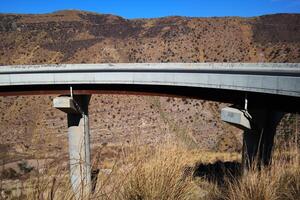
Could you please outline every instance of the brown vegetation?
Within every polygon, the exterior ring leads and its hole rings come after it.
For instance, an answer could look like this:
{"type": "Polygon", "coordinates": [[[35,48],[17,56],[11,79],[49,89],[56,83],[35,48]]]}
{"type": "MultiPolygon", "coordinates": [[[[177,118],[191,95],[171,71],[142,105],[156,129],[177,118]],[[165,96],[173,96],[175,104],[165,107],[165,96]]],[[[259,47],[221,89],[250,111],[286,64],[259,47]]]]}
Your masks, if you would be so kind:
{"type": "MultiPolygon", "coordinates": [[[[217,181],[220,175],[220,171],[213,171],[203,174],[195,173],[199,162],[203,165],[213,165],[217,160],[220,162],[239,161],[240,157],[234,153],[205,152],[197,150],[189,150],[180,145],[168,145],[166,146],[156,146],[156,148],[138,147],[134,147],[135,151],[127,152],[128,154],[120,159],[116,160],[109,170],[105,170],[101,169],[98,175],[96,187],[93,194],[83,199],[109,199],[132,200],[153,200],[157,199],[168,200],[185,199],[230,200],[265,200],[274,199],[285,200],[283,199],[295,200],[299,198],[300,190],[300,170],[299,155],[297,151],[289,151],[295,147],[286,150],[287,154],[276,155],[271,166],[260,170],[254,168],[249,170],[244,176],[238,176],[228,172],[222,183],[217,181]],[[210,180],[207,176],[216,177],[210,180]]],[[[17,197],[21,199],[74,199],[74,195],[70,187],[68,177],[68,171],[64,168],[58,165],[41,172],[37,172],[28,179],[16,182],[8,182],[2,181],[2,185],[7,187],[7,183],[10,183],[10,189],[2,190],[2,197],[17,197]]],[[[225,171],[227,165],[223,165],[225,171]]]]}

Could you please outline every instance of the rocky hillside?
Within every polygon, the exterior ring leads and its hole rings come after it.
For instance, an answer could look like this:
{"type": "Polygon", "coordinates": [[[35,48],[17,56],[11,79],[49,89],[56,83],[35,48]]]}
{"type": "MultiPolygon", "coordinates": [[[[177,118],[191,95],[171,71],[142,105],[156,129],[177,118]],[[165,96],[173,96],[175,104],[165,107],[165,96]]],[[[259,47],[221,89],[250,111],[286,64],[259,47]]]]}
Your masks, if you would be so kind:
{"type": "MultiPolygon", "coordinates": [[[[129,20],[116,16],[77,11],[62,11],[54,13],[39,15],[28,15],[0,14],[0,65],[59,63],[167,62],[300,62],[300,14],[280,14],[249,18],[228,17],[220,18],[205,18],[169,17],[154,19],[139,19],[129,20]]],[[[134,143],[143,144],[154,144],[158,142],[180,141],[187,146],[213,150],[226,150],[235,151],[240,149],[240,136],[239,131],[221,122],[219,118],[219,111],[225,104],[198,100],[163,97],[152,97],[117,95],[93,95],[90,105],[92,145],[94,149],[102,148],[102,158],[112,156],[121,151],[121,147],[134,143]]],[[[54,96],[23,96],[21,97],[0,97],[0,158],[4,163],[25,158],[29,159],[42,158],[57,158],[66,156],[67,150],[67,138],[66,115],[52,107],[51,102],[54,96]]]]}

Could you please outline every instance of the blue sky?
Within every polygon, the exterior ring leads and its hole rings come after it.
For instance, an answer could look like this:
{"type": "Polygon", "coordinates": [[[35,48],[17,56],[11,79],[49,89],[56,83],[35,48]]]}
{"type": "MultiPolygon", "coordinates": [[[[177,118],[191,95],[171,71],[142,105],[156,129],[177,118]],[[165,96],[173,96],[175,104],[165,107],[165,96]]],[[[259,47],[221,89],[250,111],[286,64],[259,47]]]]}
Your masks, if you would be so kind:
{"type": "Polygon", "coordinates": [[[49,13],[57,10],[72,9],[91,11],[102,13],[106,13],[118,15],[127,18],[143,18],[167,16],[173,15],[209,17],[216,16],[256,16],[265,14],[280,13],[300,13],[300,0],[147,0],[149,1],[141,0],[0,0],[0,13],[49,13]]]}

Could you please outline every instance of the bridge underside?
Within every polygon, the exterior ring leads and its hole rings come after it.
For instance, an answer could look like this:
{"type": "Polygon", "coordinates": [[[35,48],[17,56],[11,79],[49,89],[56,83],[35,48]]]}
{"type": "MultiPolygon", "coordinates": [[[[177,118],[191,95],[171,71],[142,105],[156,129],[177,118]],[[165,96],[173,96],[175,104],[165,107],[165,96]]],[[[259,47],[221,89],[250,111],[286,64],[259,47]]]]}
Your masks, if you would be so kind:
{"type": "MultiPolygon", "coordinates": [[[[89,131],[88,118],[88,107],[90,96],[87,92],[98,93],[102,93],[119,92],[110,87],[105,90],[78,90],[79,92],[74,93],[70,96],[59,96],[54,99],[53,106],[67,113],[68,123],[69,148],[70,158],[70,176],[73,189],[78,199],[80,198],[78,191],[84,191],[88,195],[92,190],[91,171],[89,131]],[[82,92],[86,94],[77,94],[82,92]]],[[[267,165],[271,163],[271,157],[275,133],[276,135],[276,128],[283,114],[270,106],[270,105],[274,106],[276,101],[271,99],[273,96],[261,96],[253,94],[248,94],[248,101],[253,104],[252,108],[248,110],[251,117],[250,127],[244,130],[243,145],[243,164],[245,172],[255,164],[259,166],[263,165],[267,165]],[[255,105],[256,102],[260,103],[259,106],[255,105]],[[267,101],[269,101],[269,106],[267,107],[267,101]],[[265,105],[262,104],[263,98],[265,105]],[[258,97],[261,101],[257,101],[258,97]],[[255,103],[251,100],[256,100],[255,103]]],[[[217,90],[212,91],[202,90],[188,90],[188,88],[178,88],[173,88],[167,93],[163,93],[163,91],[151,90],[140,90],[142,91],[146,91],[150,94],[177,95],[175,96],[183,95],[195,98],[199,98],[203,95],[212,96],[210,95],[222,97],[223,93],[215,93],[217,92],[222,92],[217,90]]],[[[232,97],[226,96],[227,100],[237,99],[241,102],[245,98],[242,93],[238,93],[232,93],[232,97]]],[[[139,94],[145,94],[143,93],[139,93],[139,88],[131,88],[130,91],[121,90],[120,92],[132,92],[139,94]]],[[[65,92],[70,93],[66,90],[60,90],[65,92]]],[[[233,116],[229,113],[229,117],[233,116]]]]}
{"type": "MultiPolygon", "coordinates": [[[[256,109],[261,108],[286,112],[300,112],[300,99],[296,97],[261,93],[219,89],[179,86],[166,86],[144,85],[108,84],[103,84],[99,85],[93,84],[89,85],[82,84],[78,85],[72,85],[74,95],[110,94],[129,95],[165,96],[176,97],[181,97],[216,101],[234,104],[238,106],[243,106],[246,93],[249,102],[248,109],[256,109]]],[[[0,96],[11,96],[34,95],[43,95],[47,94],[52,95],[70,95],[70,85],[34,85],[28,86],[6,86],[0,88],[0,96]]]]}

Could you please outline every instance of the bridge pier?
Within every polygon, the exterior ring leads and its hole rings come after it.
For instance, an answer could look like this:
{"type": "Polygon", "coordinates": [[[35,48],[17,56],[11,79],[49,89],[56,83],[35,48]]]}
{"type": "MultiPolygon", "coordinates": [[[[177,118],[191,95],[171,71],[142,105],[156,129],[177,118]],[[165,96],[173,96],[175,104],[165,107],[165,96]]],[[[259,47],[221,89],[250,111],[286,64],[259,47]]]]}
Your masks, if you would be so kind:
{"type": "Polygon", "coordinates": [[[252,167],[259,167],[269,165],[271,161],[272,150],[274,142],[274,138],[276,133],[276,128],[278,124],[283,116],[283,113],[272,110],[266,109],[252,109],[248,111],[236,109],[235,108],[228,107],[221,110],[221,119],[224,121],[244,130],[243,139],[243,148],[242,159],[244,171],[252,167]]]}
{"type": "Polygon", "coordinates": [[[82,199],[90,194],[91,190],[91,172],[90,149],[89,127],[88,114],[88,107],[90,96],[88,95],[76,95],[72,97],[66,96],[62,96],[58,97],[53,100],[53,106],[58,109],[62,110],[63,112],[67,113],[68,131],[69,150],[70,174],[70,179],[73,190],[77,199],[82,199]]]}
{"type": "Polygon", "coordinates": [[[276,128],[280,121],[283,116],[283,113],[279,112],[261,109],[262,110],[251,110],[250,114],[251,114],[253,120],[251,124],[252,125],[251,129],[245,129],[243,136],[243,153],[242,157],[244,169],[247,169],[251,167],[256,163],[257,167],[269,165],[271,162],[272,151],[274,142],[274,138],[276,133],[276,128]]]}

